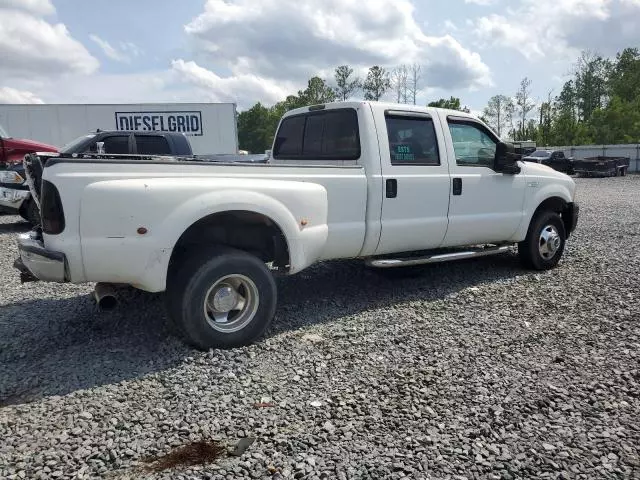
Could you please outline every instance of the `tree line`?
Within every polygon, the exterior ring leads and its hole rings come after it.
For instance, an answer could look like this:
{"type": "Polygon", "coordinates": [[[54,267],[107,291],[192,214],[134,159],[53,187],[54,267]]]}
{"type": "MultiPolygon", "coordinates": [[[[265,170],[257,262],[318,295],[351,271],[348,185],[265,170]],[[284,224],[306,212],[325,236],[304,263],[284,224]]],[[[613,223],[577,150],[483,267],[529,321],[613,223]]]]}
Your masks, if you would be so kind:
{"type": "MultiPolygon", "coordinates": [[[[570,78],[554,98],[552,90],[543,100],[533,98],[531,79],[524,77],[514,95],[503,94],[492,96],[480,117],[501,137],[517,141],[534,140],[539,145],[560,145],[640,143],[640,48],[627,48],[610,59],[588,52],[583,52],[575,64],[570,78]]],[[[355,98],[376,101],[389,94],[398,103],[416,104],[418,94],[423,86],[422,69],[420,65],[399,65],[390,71],[380,66],[374,66],[369,69],[364,79],[358,77],[350,66],[344,65],[337,67],[331,84],[316,75],[308,80],[306,88],[269,107],[259,103],[238,115],[238,134],[240,147],[254,153],[261,153],[270,148],[280,118],[289,110],[305,106],[355,98]]],[[[469,108],[463,105],[459,97],[449,97],[430,102],[428,106],[452,109],[469,112],[469,108]]]]}
{"type": "Polygon", "coordinates": [[[491,97],[481,117],[500,135],[516,140],[534,140],[539,145],[568,145],[640,143],[640,48],[626,48],[613,58],[605,58],[590,52],[583,52],[574,65],[570,78],[555,97],[549,91],[546,98],[536,102],[532,96],[531,90],[532,80],[524,78],[514,96],[498,95],[491,97]]]}
{"type": "Polygon", "coordinates": [[[271,106],[266,106],[259,102],[249,109],[240,113],[238,117],[238,136],[240,147],[253,153],[261,153],[270,148],[280,119],[287,111],[305,106],[349,99],[362,91],[366,100],[378,101],[391,87],[391,76],[387,70],[378,66],[371,67],[364,81],[354,75],[354,70],[347,65],[337,67],[334,76],[335,86],[331,86],[322,78],[315,76],[308,80],[307,89],[298,91],[297,95],[289,95],[286,99],[271,106]]]}
{"type": "MultiPolygon", "coordinates": [[[[415,103],[422,84],[421,65],[402,65],[390,71],[380,66],[372,66],[364,79],[357,77],[353,68],[347,65],[337,67],[334,73],[333,86],[317,75],[308,80],[306,89],[298,91],[296,95],[289,95],[286,99],[270,107],[259,102],[238,115],[238,137],[241,148],[253,153],[261,153],[270,148],[280,119],[287,111],[305,106],[355,98],[361,98],[372,101],[377,101],[387,94],[393,93],[398,103],[415,103]]],[[[441,99],[428,105],[468,111],[467,107],[461,107],[460,99],[452,97],[448,99],[441,99]]]]}

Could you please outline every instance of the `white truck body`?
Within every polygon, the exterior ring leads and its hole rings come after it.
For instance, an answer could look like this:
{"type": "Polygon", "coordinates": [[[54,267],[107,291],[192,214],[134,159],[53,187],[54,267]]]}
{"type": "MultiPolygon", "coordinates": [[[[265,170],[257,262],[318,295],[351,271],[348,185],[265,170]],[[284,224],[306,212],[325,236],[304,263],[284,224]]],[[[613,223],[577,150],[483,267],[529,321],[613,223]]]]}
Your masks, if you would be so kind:
{"type": "MultiPolygon", "coordinates": [[[[402,105],[364,102],[343,102],[289,112],[281,122],[269,165],[176,162],[169,159],[134,160],[82,158],[49,160],[43,174],[44,184],[55,185],[65,222],[62,231],[48,232],[46,197],[43,206],[43,236],[24,236],[21,240],[22,261],[35,276],[44,280],[132,285],[145,291],[160,292],[169,288],[172,257],[188,236],[200,249],[219,242],[246,251],[267,251],[251,239],[266,225],[284,242],[285,260],[264,257],[263,261],[278,264],[279,270],[292,275],[321,260],[361,257],[369,260],[452,247],[513,244],[526,241],[534,218],[549,207],[565,224],[554,227],[556,250],[576,225],[575,184],[570,177],[541,165],[513,161],[515,170],[506,174],[479,162],[494,156],[500,140],[483,124],[467,113],[402,105]],[[355,112],[358,148],[347,160],[321,154],[317,160],[280,154],[294,137],[286,134],[295,122],[318,122],[331,112],[355,112]],[[47,265],[47,252],[64,261],[62,269],[47,265]],[[411,143],[420,131],[430,133],[420,145],[411,143]],[[241,238],[232,242],[231,223],[241,229],[241,238]],[[479,131],[480,149],[468,148],[479,131]]],[[[325,143],[333,124],[326,117],[321,136],[325,143]]],[[[305,140],[314,126],[304,123],[305,140]]]]}
{"type": "Polygon", "coordinates": [[[232,103],[143,103],[139,104],[47,104],[37,105],[15,104],[0,104],[0,122],[14,138],[29,138],[61,148],[68,143],[81,136],[98,129],[105,130],[162,131],[183,133],[189,137],[193,152],[197,155],[218,154],[238,154],[238,142],[236,124],[236,105],[232,103]]]}

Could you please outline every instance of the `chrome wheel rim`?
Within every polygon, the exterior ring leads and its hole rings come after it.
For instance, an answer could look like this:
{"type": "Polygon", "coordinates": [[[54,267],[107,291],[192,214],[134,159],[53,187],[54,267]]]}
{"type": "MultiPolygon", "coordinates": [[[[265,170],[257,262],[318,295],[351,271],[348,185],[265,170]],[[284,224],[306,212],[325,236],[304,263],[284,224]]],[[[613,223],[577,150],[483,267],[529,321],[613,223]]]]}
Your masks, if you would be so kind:
{"type": "Polygon", "coordinates": [[[204,302],[204,312],[207,322],[214,330],[224,333],[234,333],[244,328],[253,320],[259,305],[259,292],[254,282],[246,276],[238,274],[232,274],[219,279],[208,289],[204,302]]]}
{"type": "Polygon", "coordinates": [[[539,252],[542,258],[549,260],[555,256],[559,250],[562,244],[562,240],[556,227],[552,225],[547,225],[542,230],[539,239],[539,252]]]}

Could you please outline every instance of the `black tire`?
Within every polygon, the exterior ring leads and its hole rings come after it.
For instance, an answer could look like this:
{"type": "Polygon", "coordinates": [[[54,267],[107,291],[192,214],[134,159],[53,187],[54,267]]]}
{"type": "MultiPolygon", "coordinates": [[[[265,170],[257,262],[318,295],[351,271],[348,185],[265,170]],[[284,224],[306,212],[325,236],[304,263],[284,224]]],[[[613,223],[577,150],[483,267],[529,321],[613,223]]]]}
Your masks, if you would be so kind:
{"type": "Polygon", "coordinates": [[[519,257],[523,265],[527,268],[538,270],[548,270],[554,268],[560,260],[564,251],[566,239],[566,232],[564,224],[559,214],[549,211],[538,212],[532,220],[525,240],[518,245],[518,251],[519,257]],[[546,255],[542,252],[546,250],[546,255]]]}
{"type": "Polygon", "coordinates": [[[38,226],[41,222],[40,212],[36,203],[33,199],[29,198],[24,202],[19,211],[20,216],[29,223],[33,226],[38,226]]]}
{"type": "Polygon", "coordinates": [[[621,176],[624,176],[622,177],[626,176],[627,168],[625,167],[621,169],[621,176]]]}
{"type": "MultiPolygon", "coordinates": [[[[191,345],[201,350],[207,350],[211,348],[231,348],[248,345],[260,337],[269,326],[274,317],[277,303],[277,289],[273,276],[264,263],[256,257],[245,252],[224,247],[216,247],[183,256],[183,260],[168,279],[167,298],[167,310],[174,327],[174,333],[178,333],[191,345]],[[222,324],[213,318],[213,309],[206,312],[205,302],[210,306],[214,298],[219,299],[211,290],[217,284],[220,290],[234,291],[221,297],[223,302],[229,295],[244,298],[244,306],[241,311],[233,309],[226,314],[228,321],[222,324]]],[[[223,311],[217,315],[226,315],[223,311]]]]}

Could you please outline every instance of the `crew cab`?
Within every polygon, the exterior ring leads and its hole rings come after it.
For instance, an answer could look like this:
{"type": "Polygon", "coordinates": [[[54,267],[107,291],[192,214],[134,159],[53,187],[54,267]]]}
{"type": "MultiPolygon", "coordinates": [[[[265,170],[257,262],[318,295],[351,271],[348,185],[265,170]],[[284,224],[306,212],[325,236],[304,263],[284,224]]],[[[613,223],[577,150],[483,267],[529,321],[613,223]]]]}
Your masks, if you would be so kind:
{"type": "MultiPolygon", "coordinates": [[[[191,146],[186,136],[180,133],[158,132],[111,131],[98,130],[93,133],[79,137],[63,147],[60,152],[64,154],[96,153],[125,154],[167,155],[178,156],[192,156],[191,146]]],[[[37,152],[58,151],[53,147],[49,148],[45,145],[35,144],[33,148],[21,152],[20,162],[11,166],[4,171],[0,171],[0,206],[4,207],[5,212],[18,214],[33,225],[39,223],[40,214],[37,203],[31,198],[24,171],[23,159],[26,153],[37,152]]]]}
{"type": "Polygon", "coordinates": [[[166,292],[168,315],[189,344],[201,349],[245,345],[260,337],[275,316],[277,295],[274,274],[293,275],[322,260],[360,258],[370,267],[386,272],[431,263],[504,253],[517,243],[520,260],[531,269],[544,270],[556,267],[578,219],[575,183],[569,176],[539,164],[525,162],[485,124],[467,112],[373,102],[338,102],[292,110],[281,119],[268,164],[190,162],[151,156],[83,155],[77,158],[64,154],[50,159],[42,169],[37,155],[25,159],[33,190],[42,205],[42,228],[18,237],[20,257],[16,263],[25,280],[39,279],[53,282],[96,283],[96,300],[105,306],[114,305],[114,284],[125,284],[150,292],[166,292]]]}

